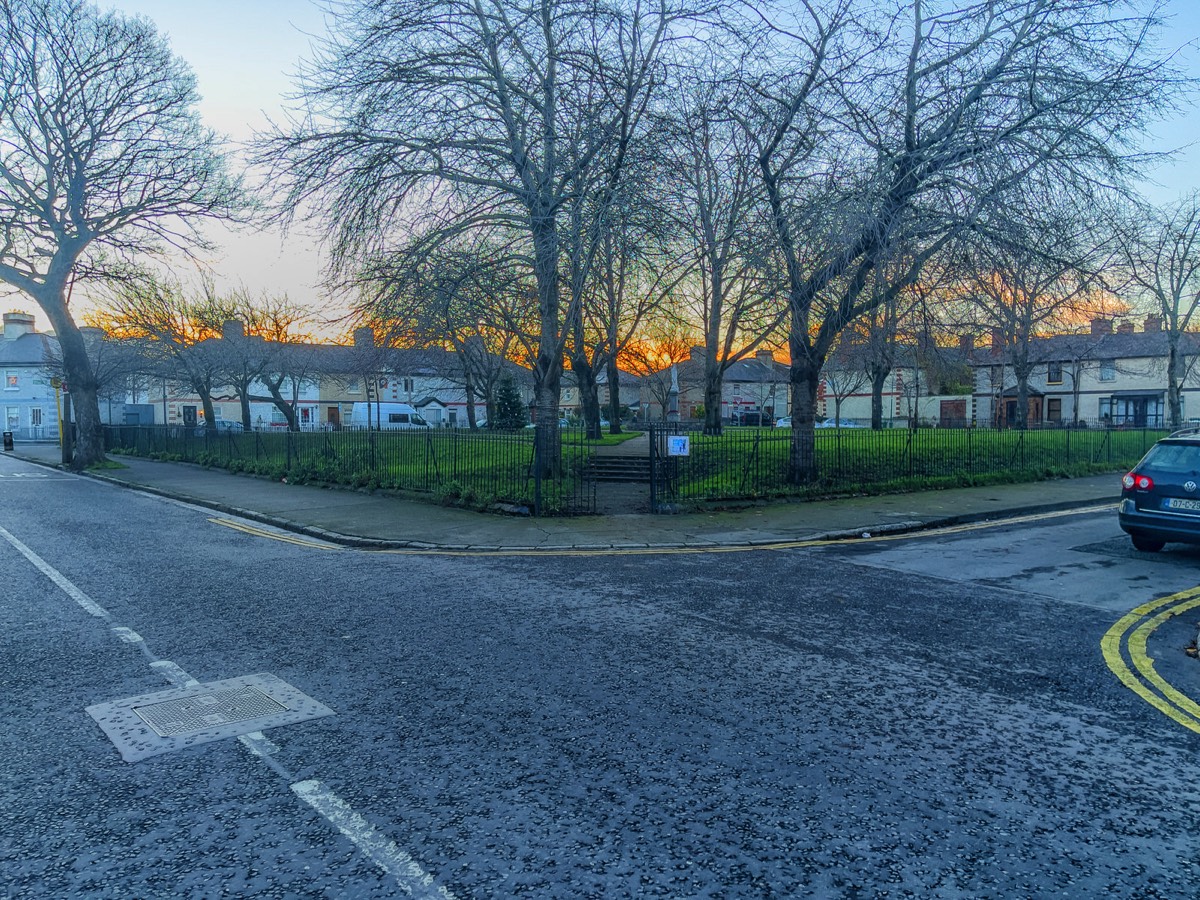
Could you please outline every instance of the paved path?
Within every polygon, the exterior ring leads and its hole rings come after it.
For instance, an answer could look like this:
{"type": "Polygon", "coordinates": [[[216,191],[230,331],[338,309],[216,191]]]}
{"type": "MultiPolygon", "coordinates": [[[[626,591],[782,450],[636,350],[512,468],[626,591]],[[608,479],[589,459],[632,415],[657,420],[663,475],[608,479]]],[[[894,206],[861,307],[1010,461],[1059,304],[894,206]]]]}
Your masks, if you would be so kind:
{"type": "MultiPolygon", "coordinates": [[[[1116,502],[1120,488],[1117,474],[1031,483],[818,501],[776,502],[727,511],[709,511],[677,515],[623,514],[561,518],[506,517],[438,506],[383,493],[287,484],[189,464],[120,457],[123,468],[99,471],[90,475],[131,488],[156,493],[329,540],[362,546],[462,549],[605,549],[618,548],[747,546],[872,532],[912,530],[949,524],[1116,502]]],[[[57,444],[19,444],[7,457],[56,466],[61,458],[57,444]]]]}

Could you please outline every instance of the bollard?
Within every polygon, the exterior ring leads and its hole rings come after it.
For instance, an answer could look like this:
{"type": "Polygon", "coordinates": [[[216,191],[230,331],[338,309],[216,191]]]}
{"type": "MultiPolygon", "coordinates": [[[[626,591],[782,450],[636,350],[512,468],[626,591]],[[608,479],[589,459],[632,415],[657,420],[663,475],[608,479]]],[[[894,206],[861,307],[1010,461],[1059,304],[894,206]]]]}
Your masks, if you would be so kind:
{"type": "Polygon", "coordinates": [[[14,450],[14,436],[12,431],[3,431],[3,450],[10,452],[14,450]]]}

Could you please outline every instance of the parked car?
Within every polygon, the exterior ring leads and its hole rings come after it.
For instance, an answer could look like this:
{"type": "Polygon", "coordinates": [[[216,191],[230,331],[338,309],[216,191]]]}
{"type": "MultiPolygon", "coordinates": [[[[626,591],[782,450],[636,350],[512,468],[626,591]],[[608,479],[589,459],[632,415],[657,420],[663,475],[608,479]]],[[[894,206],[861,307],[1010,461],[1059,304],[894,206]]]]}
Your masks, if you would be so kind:
{"type": "Polygon", "coordinates": [[[1129,534],[1135,549],[1145,552],[1158,552],[1168,542],[1200,544],[1200,427],[1192,427],[1175,433],[1158,441],[1122,480],[1122,492],[1118,510],[1119,526],[1129,534]]]}
{"type": "Polygon", "coordinates": [[[357,428],[388,430],[401,430],[426,429],[432,427],[410,404],[395,402],[355,402],[352,407],[351,426],[357,428]]]}
{"type": "Polygon", "coordinates": [[[771,418],[762,413],[755,411],[748,411],[733,415],[731,419],[731,424],[746,426],[764,426],[769,427],[771,424],[771,418]]]}
{"type": "Polygon", "coordinates": [[[815,423],[814,428],[860,428],[865,427],[854,421],[845,419],[825,419],[815,423]]]}
{"type": "MultiPolygon", "coordinates": [[[[239,422],[220,419],[216,419],[213,424],[218,434],[242,433],[245,427],[239,422]]],[[[208,432],[208,428],[204,422],[200,422],[196,427],[195,432],[196,436],[203,436],[208,432]]]]}
{"type": "Polygon", "coordinates": [[[784,416],[776,420],[774,428],[792,428],[792,416],[784,416]]]}

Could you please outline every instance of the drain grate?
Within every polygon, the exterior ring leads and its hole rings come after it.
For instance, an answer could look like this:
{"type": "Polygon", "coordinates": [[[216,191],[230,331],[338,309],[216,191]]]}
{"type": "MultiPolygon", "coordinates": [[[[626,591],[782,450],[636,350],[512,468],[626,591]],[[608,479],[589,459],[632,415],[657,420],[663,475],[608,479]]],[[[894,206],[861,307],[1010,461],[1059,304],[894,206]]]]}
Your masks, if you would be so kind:
{"type": "Polygon", "coordinates": [[[212,727],[236,723],[288,711],[287,708],[253,687],[244,687],[239,689],[220,691],[133,708],[134,712],[160,736],[168,737],[212,727]]]}
{"type": "Polygon", "coordinates": [[[86,711],[97,723],[127,761],[134,761],[194,745],[304,721],[334,714],[332,710],[272,674],[260,674],[167,690],[87,707],[86,711]]]}

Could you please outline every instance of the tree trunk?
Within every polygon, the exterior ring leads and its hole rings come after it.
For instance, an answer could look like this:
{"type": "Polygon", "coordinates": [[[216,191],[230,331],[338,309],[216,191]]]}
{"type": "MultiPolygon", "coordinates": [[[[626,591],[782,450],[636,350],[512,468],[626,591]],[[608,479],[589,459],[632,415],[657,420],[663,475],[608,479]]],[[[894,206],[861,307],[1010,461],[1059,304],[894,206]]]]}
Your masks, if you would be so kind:
{"type": "Polygon", "coordinates": [[[869,372],[872,390],[871,401],[871,429],[876,430],[882,430],[883,404],[882,393],[891,368],[872,367],[869,372]]]}
{"type": "Polygon", "coordinates": [[[105,460],[102,423],[99,411],[97,383],[82,335],[67,311],[65,296],[65,284],[56,286],[45,285],[34,297],[51,322],[61,351],[65,377],[70,394],[76,430],[70,464],[73,469],[81,470],[105,460]]]}
{"type": "Polygon", "coordinates": [[[553,477],[560,471],[561,432],[559,426],[559,385],[557,375],[552,384],[548,381],[544,381],[535,388],[535,408],[536,412],[535,433],[536,449],[539,473],[544,477],[553,477]]]}
{"type": "MultiPolygon", "coordinates": [[[[296,415],[294,407],[283,397],[280,389],[280,385],[268,384],[268,388],[274,405],[282,412],[287,422],[287,427],[289,431],[299,431],[298,427],[296,423],[296,415]]],[[[368,405],[368,414],[370,409],[368,405]]]]}
{"type": "Polygon", "coordinates": [[[614,355],[607,363],[607,375],[609,387],[609,434],[621,434],[621,411],[619,369],[614,355]]]}
{"type": "Polygon", "coordinates": [[[560,343],[559,244],[553,210],[539,208],[531,210],[530,222],[534,252],[534,270],[538,300],[540,330],[537,356],[534,367],[536,423],[535,433],[536,453],[540,474],[551,477],[559,471],[561,438],[558,427],[560,387],[563,365],[560,343]]]}
{"type": "Polygon", "coordinates": [[[205,419],[205,429],[207,434],[214,436],[217,434],[216,417],[211,392],[212,391],[202,388],[198,390],[205,419]]]}
{"type": "Polygon", "coordinates": [[[788,471],[788,481],[793,484],[806,484],[814,482],[819,475],[815,452],[815,413],[820,382],[820,367],[794,354],[790,372],[792,395],[791,411],[792,421],[792,435],[788,471]]]}
{"type": "Polygon", "coordinates": [[[715,350],[709,352],[705,368],[704,406],[705,416],[704,435],[721,435],[723,431],[721,402],[722,394],[722,373],[720,367],[715,361],[715,350]]]}
{"type": "Polygon", "coordinates": [[[251,413],[249,397],[249,385],[247,384],[242,386],[239,392],[239,397],[242,419],[242,423],[244,430],[248,433],[252,430],[251,413]]]}
{"type": "Polygon", "coordinates": [[[1180,366],[1178,333],[1169,333],[1168,339],[1167,370],[1166,374],[1168,414],[1170,427],[1174,429],[1181,427],[1183,418],[1181,390],[1179,372],[1180,366]]]}
{"type": "Polygon", "coordinates": [[[598,387],[594,371],[585,354],[581,353],[572,358],[572,368],[580,394],[580,405],[588,440],[599,440],[601,436],[600,431],[600,407],[598,397],[598,387]]]}

